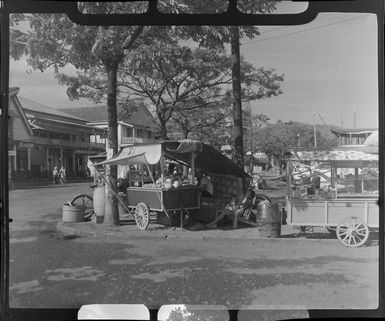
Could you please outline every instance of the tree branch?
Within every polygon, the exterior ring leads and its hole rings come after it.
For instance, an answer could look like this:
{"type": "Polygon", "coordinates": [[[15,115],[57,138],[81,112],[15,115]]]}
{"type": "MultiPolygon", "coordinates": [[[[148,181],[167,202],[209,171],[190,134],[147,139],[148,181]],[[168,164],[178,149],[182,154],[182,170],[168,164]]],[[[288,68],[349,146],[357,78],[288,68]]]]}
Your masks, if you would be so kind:
{"type": "Polygon", "coordinates": [[[144,28],[144,26],[138,26],[131,35],[130,37],[127,37],[122,46],[123,51],[124,50],[127,49],[131,49],[130,48],[134,42],[139,36],[142,32],[144,28]]]}

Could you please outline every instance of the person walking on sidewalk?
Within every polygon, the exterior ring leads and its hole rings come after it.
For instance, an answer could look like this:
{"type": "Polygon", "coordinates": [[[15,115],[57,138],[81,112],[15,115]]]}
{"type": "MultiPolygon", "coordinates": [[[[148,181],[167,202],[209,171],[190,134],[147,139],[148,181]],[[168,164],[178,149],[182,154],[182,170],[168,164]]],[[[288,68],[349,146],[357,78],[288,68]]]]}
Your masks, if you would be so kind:
{"type": "Polygon", "coordinates": [[[59,176],[59,182],[62,184],[66,184],[66,171],[64,167],[62,166],[58,174],[59,176]]]}
{"type": "Polygon", "coordinates": [[[52,173],[52,183],[54,184],[58,183],[58,168],[55,166],[52,173]]]}

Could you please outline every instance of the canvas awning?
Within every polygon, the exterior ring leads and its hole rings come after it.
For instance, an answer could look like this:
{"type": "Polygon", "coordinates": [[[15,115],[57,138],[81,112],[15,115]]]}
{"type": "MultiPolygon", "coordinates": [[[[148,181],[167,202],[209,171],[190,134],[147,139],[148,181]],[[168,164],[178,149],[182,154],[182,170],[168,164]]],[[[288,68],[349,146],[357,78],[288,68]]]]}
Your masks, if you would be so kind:
{"type": "Polygon", "coordinates": [[[240,168],[232,161],[212,147],[196,141],[188,140],[182,141],[167,141],[155,144],[141,144],[124,147],[118,155],[113,158],[101,162],[95,165],[116,165],[139,164],[143,164],[154,165],[160,162],[162,154],[167,158],[187,165],[191,164],[191,153],[195,154],[194,162],[196,168],[209,173],[229,175],[234,175],[240,177],[251,177],[240,168]]]}
{"type": "Polygon", "coordinates": [[[101,162],[96,164],[97,165],[119,165],[140,164],[149,164],[146,158],[145,153],[139,153],[141,154],[125,155],[118,155],[118,156],[101,162]]]}

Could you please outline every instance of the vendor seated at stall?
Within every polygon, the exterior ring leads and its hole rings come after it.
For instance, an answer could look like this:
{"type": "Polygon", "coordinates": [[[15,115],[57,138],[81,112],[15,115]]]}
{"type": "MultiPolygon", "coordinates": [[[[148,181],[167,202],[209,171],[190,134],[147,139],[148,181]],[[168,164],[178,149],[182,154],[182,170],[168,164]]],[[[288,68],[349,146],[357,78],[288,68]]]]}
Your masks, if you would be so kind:
{"type": "Polygon", "coordinates": [[[205,197],[211,197],[213,196],[214,188],[213,184],[206,174],[199,170],[196,173],[197,182],[197,186],[199,186],[202,191],[202,196],[205,197]]]}

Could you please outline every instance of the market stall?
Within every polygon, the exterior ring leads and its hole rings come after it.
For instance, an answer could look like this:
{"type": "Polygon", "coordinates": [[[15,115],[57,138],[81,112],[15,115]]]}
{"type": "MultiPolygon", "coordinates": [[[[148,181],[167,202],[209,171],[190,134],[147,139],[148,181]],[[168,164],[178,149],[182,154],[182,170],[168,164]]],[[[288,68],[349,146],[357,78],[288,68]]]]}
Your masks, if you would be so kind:
{"type": "Polygon", "coordinates": [[[370,229],[379,227],[378,187],[378,146],[358,148],[341,148],[330,150],[292,150],[288,152],[287,177],[288,196],[286,204],[287,218],[287,224],[298,226],[302,228],[318,226],[325,227],[336,232],[337,236],[344,245],[354,247],[362,245],[367,241],[370,229]]]}
{"type": "MultiPolygon", "coordinates": [[[[207,198],[202,196],[195,177],[195,172],[197,168],[207,174],[218,183],[219,177],[226,180],[226,177],[249,178],[247,174],[234,163],[212,147],[199,142],[188,140],[181,141],[169,141],[153,144],[142,144],[126,146],[113,158],[101,162],[95,165],[118,165],[118,176],[125,181],[124,188],[119,198],[124,200],[124,206],[129,210],[135,210],[135,218],[139,227],[143,229],[147,228],[150,218],[150,212],[156,212],[159,222],[173,225],[177,216],[183,221],[183,215],[191,216],[193,212],[198,219],[202,214],[207,216],[207,221],[212,221],[215,216],[215,206],[210,206],[216,202],[221,201],[224,196],[219,193],[207,198]],[[196,211],[203,207],[203,212],[196,211]]],[[[243,193],[242,188],[238,192],[243,193]]]]}

